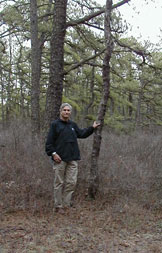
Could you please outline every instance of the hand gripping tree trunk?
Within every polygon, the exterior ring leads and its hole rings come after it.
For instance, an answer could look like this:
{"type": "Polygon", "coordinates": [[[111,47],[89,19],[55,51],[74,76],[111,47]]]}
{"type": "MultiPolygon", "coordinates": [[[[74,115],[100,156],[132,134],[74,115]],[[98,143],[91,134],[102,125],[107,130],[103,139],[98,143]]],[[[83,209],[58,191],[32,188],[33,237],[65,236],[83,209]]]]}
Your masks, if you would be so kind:
{"type": "Polygon", "coordinates": [[[99,184],[98,161],[101,143],[101,136],[104,122],[105,112],[106,114],[107,103],[109,95],[110,85],[110,61],[113,49],[113,43],[111,35],[111,18],[112,4],[112,0],[107,0],[106,2],[104,27],[105,35],[105,41],[106,49],[104,58],[103,63],[103,73],[102,71],[103,79],[103,93],[98,112],[97,118],[101,123],[100,127],[95,131],[94,136],[93,143],[93,147],[91,157],[91,163],[90,176],[88,193],[91,198],[95,198],[99,185],[99,184]]]}
{"type": "Polygon", "coordinates": [[[45,125],[45,129],[47,129],[48,128],[51,121],[59,116],[59,110],[62,100],[63,86],[64,54],[64,40],[66,32],[66,18],[67,0],[55,0],[54,3],[53,24],[53,29],[51,39],[51,48],[50,71],[49,84],[47,92],[46,103],[45,125]]]}

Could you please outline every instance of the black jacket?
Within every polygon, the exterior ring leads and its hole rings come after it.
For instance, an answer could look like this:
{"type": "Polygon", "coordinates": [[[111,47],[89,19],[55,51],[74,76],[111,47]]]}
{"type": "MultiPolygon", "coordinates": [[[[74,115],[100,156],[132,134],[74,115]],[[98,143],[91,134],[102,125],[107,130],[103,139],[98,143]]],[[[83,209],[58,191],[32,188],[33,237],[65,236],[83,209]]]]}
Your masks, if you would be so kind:
{"type": "Polygon", "coordinates": [[[62,160],[66,162],[76,160],[80,160],[80,153],[78,145],[77,138],[85,138],[89,136],[93,133],[94,129],[92,126],[87,128],[81,129],[78,127],[76,123],[70,120],[66,122],[60,119],[56,119],[58,120],[53,121],[50,128],[47,138],[46,145],[46,152],[48,156],[52,156],[52,153],[55,152],[60,156],[62,160]]]}

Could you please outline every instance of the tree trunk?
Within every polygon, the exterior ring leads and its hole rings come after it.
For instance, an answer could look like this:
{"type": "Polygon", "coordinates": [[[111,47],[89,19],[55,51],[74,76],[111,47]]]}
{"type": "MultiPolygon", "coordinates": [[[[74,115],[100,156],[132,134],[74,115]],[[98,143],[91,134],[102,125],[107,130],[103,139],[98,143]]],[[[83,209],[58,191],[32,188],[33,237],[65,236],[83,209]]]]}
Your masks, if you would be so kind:
{"type": "Polygon", "coordinates": [[[105,39],[106,49],[104,58],[103,63],[103,70],[102,74],[103,76],[103,93],[99,108],[97,119],[101,122],[101,126],[94,132],[93,147],[91,157],[91,162],[90,177],[88,193],[91,198],[95,198],[99,185],[98,163],[98,161],[101,143],[101,135],[103,127],[105,114],[106,113],[107,103],[109,95],[110,85],[110,62],[111,56],[113,49],[113,43],[111,35],[111,18],[112,4],[112,0],[107,0],[106,2],[105,15],[105,39]]]}
{"type": "MultiPolygon", "coordinates": [[[[95,66],[93,66],[92,69],[92,74],[90,86],[90,91],[91,97],[89,103],[86,107],[85,110],[85,114],[84,112],[85,116],[86,117],[89,112],[89,108],[91,108],[94,102],[95,97],[94,92],[95,78],[95,66]]],[[[95,58],[93,63],[95,64],[96,60],[95,58]]],[[[97,53],[95,52],[94,52],[95,54],[97,53]]]]}
{"type": "MultiPolygon", "coordinates": [[[[132,92],[129,92],[129,98],[128,96],[129,103],[133,104],[133,97],[132,92]]],[[[133,109],[132,106],[129,106],[128,109],[129,117],[132,118],[133,109]]]]}
{"type": "Polygon", "coordinates": [[[31,86],[32,84],[31,93],[31,114],[32,126],[32,130],[33,134],[38,134],[40,130],[40,107],[39,103],[40,97],[40,85],[41,65],[41,51],[40,42],[38,36],[38,26],[37,7],[37,0],[31,0],[30,3],[30,18],[31,38],[31,86]]]}
{"type": "Polygon", "coordinates": [[[140,85],[141,87],[139,89],[138,99],[137,103],[136,118],[136,127],[137,129],[140,125],[141,127],[142,121],[142,115],[141,110],[143,98],[144,90],[146,83],[145,84],[144,80],[141,79],[140,81],[140,85]]]}
{"type": "Polygon", "coordinates": [[[67,0],[55,0],[54,3],[53,24],[53,29],[51,39],[51,46],[50,71],[49,84],[47,92],[46,103],[45,124],[45,129],[47,129],[48,128],[51,121],[59,116],[59,109],[62,101],[63,85],[63,81],[64,59],[64,42],[66,31],[66,16],[67,4],[67,0]]]}
{"type": "Polygon", "coordinates": [[[20,83],[20,97],[21,95],[20,100],[20,115],[23,117],[21,118],[25,118],[25,110],[24,101],[24,97],[23,86],[24,88],[23,78],[21,77],[21,73],[20,76],[20,81],[19,79],[20,83]]]}
{"type": "Polygon", "coordinates": [[[1,102],[1,112],[2,124],[4,130],[5,121],[4,112],[4,89],[3,76],[1,62],[0,63],[0,78],[1,92],[1,98],[0,96],[1,102]]]}
{"type": "Polygon", "coordinates": [[[12,108],[11,101],[12,80],[12,62],[13,58],[12,53],[12,35],[9,35],[9,65],[8,78],[8,82],[6,87],[7,95],[6,111],[6,121],[7,123],[10,119],[11,113],[12,110],[10,109],[12,108]]]}

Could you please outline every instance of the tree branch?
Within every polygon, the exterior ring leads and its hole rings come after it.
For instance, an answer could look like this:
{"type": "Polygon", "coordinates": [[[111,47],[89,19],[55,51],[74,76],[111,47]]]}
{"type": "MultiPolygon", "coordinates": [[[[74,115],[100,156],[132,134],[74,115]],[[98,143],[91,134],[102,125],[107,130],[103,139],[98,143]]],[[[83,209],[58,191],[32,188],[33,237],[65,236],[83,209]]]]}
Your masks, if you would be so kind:
{"type": "Polygon", "coordinates": [[[123,43],[117,39],[115,38],[114,37],[114,41],[120,46],[124,48],[127,48],[129,52],[133,52],[142,57],[143,61],[142,64],[145,63],[145,57],[149,55],[150,55],[150,53],[146,53],[145,50],[143,50],[136,48],[136,49],[132,47],[127,44],[123,43]]]}
{"type": "MultiPolygon", "coordinates": [[[[84,17],[80,19],[76,20],[72,20],[66,23],[66,27],[70,27],[68,26],[72,27],[80,24],[84,24],[91,19],[96,17],[104,13],[105,12],[105,8],[104,7],[102,8],[98,11],[91,13],[91,14],[84,17]]],[[[132,0],[123,0],[118,3],[113,5],[112,8],[113,9],[117,8],[129,2],[130,1],[132,0]]]]}
{"type": "Polygon", "coordinates": [[[94,59],[102,54],[105,50],[104,48],[102,51],[96,54],[94,54],[94,55],[79,62],[75,64],[70,68],[66,71],[64,71],[64,75],[66,75],[71,71],[78,68],[79,67],[83,65],[88,63],[90,60],[94,59]]]}

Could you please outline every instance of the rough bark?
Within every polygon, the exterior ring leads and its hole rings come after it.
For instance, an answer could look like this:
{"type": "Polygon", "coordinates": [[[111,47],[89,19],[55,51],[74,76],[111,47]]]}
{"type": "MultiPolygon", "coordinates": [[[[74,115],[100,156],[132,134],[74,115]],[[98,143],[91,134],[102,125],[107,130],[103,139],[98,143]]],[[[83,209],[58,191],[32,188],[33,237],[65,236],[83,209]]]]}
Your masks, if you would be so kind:
{"type": "MultiPolygon", "coordinates": [[[[86,118],[87,114],[88,116],[89,110],[93,105],[95,97],[94,92],[95,78],[95,66],[92,66],[92,71],[91,76],[92,74],[91,78],[90,89],[90,93],[91,95],[90,100],[88,104],[85,109],[84,116],[85,114],[84,118],[86,118]]],[[[95,61],[94,59],[94,63],[95,65],[95,61]]]]}
{"type": "Polygon", "coordinates": [[[143,88],[141,88],[141,90],[139,92],[137,105],[136,114],[136,126],[137,128],[141,125],[142,121],[141,113],[141,109],[143,94],[143,88]]]}
{"type": "Polygon", "coordinates": [[[31,0],[30,3],[30,19],[31,39],[31,86],[32,84],[31,91],[31,112],[32,128],[32,132],[35,134],[39,133],[40,129],[40,107],[39,103],[40,97],[40,84],[41,64],[41,52],[39,44],[38,33],[38,26],[37,7],[37,0],[31,0]]]}
{"type": "Polygon", "coordinates": [[[46,106],[45,123],[45,129],[47,129],[48,128],[51,121],[59,116],[59,109],[62,101],[63,85],[63,79],[64,73],[63,75],[64,65],[64,42],[66,31],[66,18],[67,0],[55,0],[54,3],[53,24],[53,28],[50,45],[51,45],[50,49],[51,53],[50,64],[50,71],[49,84],[47,92],[46,106]]]}
{"type": "Polygon", "coordinates": [[[98,161],[100,151],[101,141],[102,138],[101,135],[103,127],[105,114],[106,112],[107,104],[109,95],[110,85],[110,61],[113,49],[113,43],[111,33],[111,20],[112,4],[112,0],[107,0],[106,2],[105,15],[104,32],[105,30],[105,43],[106,49],[104,58],[103,63],[103,73],[102,71],[103,79],[103,93],[99,108],[98,113],[97,119],[101,122],[101,126],[94,132],[93,147],[91,157],[91,163],[90,176],[89,187],[88,191],[91,198],[95,198],[99,185],[98,161]]]}
{"type": "MultiPolygon", "coordinates": [[[[133,104],[133,97],[132,92],[129,92],[129,98],[128,96],[129,103],[133,104]]],[[[129,106],[128,109],[129,116],[131,119],[133,111],[133,110],[132,106],[129,106]]]]}
{"type": "Polygon", "coordinates": [[[12,84],[12,61],[13,57],[12,52],[13,48],[12,41],[12,35],[9,35],[9,66],[8,77],[8,81],[6,87],[7,96],[6,111],[6,121],[9,121],[10,119],[11,114],[12,110],[11,100],[12,84]]]}
{"type": "Polygon", "coordinates": [[[5,117],[4,114],[5,116],[4,109],[4,87],[3,76],[1,62],[0,63],[0,79],[1,93],[0,100],[1,98],[1,112],[2,124],[4,130],[5,117]]]}

